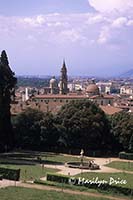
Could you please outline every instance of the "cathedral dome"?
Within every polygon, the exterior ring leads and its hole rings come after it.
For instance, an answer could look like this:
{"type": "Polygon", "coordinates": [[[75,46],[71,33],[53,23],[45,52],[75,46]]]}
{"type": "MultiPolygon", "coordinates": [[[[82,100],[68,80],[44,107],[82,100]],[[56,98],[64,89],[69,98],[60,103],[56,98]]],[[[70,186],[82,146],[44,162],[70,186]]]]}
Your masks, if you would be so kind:
{"type": "Polygon", "coordinates": [[[52,77],[50,81],[50,84],[55,84],[57,82],[55,78],[56,77],[52,77]]]}
{"type": "Polygon", "coordinates": [[[50,83],[50,86],[51,92],[49,93],[53,94],[57,94],[59,89],[58,86],[58,85],[57,81],[55,77],[52,77],[49,83],[50,83]]]}
{"type": "Polygon", "coordinates": [[[86,89],[86,93],[89,95],[99,95],[99,90],[98,86],[94,83],[93,83],[89,85],[88,86],[86,89]]]}

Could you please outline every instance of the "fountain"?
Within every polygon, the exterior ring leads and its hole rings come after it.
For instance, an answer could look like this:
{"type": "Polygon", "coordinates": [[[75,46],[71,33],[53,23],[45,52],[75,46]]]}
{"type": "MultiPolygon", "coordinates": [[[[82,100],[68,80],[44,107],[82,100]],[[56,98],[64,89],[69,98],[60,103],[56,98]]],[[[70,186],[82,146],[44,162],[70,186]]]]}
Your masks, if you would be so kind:
{"type": "Polygon", "coordinates": [[[98,165],[93,161],[95,160],[88,160],[88,162],[86,161],[84,161],[84,151],[85,150],[81,149],[80,154],[80,162],[72,161],[74,162],[68,162],[67,161],[66,166],[72,168],[87,169],[90,170],[95,170],[100,169],[99,165],[98,165]]]}
{"type": "Polygon", "coordinates": [[[82,148],[80,153],[81,161],[81,166],[83,166],[83,163],[84,151],[82,148]]]}

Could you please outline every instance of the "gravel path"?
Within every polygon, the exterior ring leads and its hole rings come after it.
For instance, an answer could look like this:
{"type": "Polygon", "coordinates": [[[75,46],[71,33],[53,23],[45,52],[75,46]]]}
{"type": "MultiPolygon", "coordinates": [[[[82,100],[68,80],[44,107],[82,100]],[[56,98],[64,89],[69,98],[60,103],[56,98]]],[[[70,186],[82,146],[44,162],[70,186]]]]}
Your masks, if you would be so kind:
{"type": "MultiPolygon", "coordinates": [[[[100,170],[90,170],[78,169],[70,168],[64,165],[47,165],[46,163],[45,167],[50,168],[55,168],[60,170],[60,171],[56,173],[66,175],[71,175],[73,176],[81,173],[82,172],[95,172],[102,173],[100,172],[107,173],[112,173],[123,172],[123,171],[123,170],[116,169],[109,167],[103,165],[105,165],[113,161],[126,161],[127,163],[127,160],[122,160],[118,158],[91,158],[92,159],[96,162],[95,163],[99,165],[100,166],[100,170]]],[[[126,171],[124,170],[124,172],[126,172],[132,174],[133,174],[133,172],[131,171],[126,171]]],[[[133,162],[133,161],[129,161],[132,162],[133,162]]]]}

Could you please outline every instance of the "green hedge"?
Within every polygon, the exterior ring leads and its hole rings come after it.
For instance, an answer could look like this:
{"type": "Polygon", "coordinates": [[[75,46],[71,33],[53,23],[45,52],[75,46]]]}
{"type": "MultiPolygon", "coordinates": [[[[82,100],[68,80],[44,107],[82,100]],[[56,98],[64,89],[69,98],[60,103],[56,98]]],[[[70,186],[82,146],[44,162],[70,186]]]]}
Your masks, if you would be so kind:
{"type": "Polygon", "coordinates": [[[0,174],[0,180],[4,179],[3,178],[2,174],[1,176],[0,174]]]}
{"type": "MultiPolygon", "coordinates": [[[[75,180],[71,182],[72,185],[83,186],[93,189],[97,189],[99,191],[103,191],[103,190],[105,191],[117,193],[127,195],[132,195],[133,197],[133,189],[129,188],[122,187],[117,185],[116,187],[116,185],[102,184],[98,187],[98,185],[96,184],[78,184],[78,179],[77,179],[73,177],[71,177],[71,179],[75,180]]],[[[65,176],[54,174],[47,174],[47,181],[49,181],[61,183],[70,184],[70,178],[69,176],[65,176]]]]}
{"type": "Polygon", "coordinates": [[[69,182],[69,177],[67,176],[63,176],[62,174],[62,176],[54,174],[47,174],[47,180],[50,181],[61,183],[65,183],[68,184],[69,182]]]}
{"type": "Polygon", "coordinates": [[[2,178],[12,180],[19,181],[20,175],[20,169],[15,169],[1,168],[0,166],[0,175],[2,175],[2,178]]]}
{"type": "Polygon", "coordinates": [[[133,160],[133,153],[120,152],[119,154],[119,158],[122,159],[133,160]]]}

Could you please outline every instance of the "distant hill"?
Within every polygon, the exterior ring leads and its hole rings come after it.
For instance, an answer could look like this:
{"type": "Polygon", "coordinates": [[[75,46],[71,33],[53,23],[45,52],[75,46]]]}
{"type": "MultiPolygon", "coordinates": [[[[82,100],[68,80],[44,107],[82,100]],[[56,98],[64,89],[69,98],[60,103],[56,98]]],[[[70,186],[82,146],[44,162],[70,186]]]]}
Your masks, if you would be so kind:
{"type": "Polygon", "coordinates": [[[25,87],[37,87],[35,88],[47,87],[49,86],[49,82],[50,78],[41,78],[33,76],[25,77],[22,76],[20,77],[21,76],[17,77],[17,86],[20,87],[18,86],[25,87]]]}
{"type": "Polygon", "coordinates": [[[126,77],[124,78],[129,77],[133,77],[133,69],[131,69],[126,72],[120,75],[120,77],[126,77]]]}

